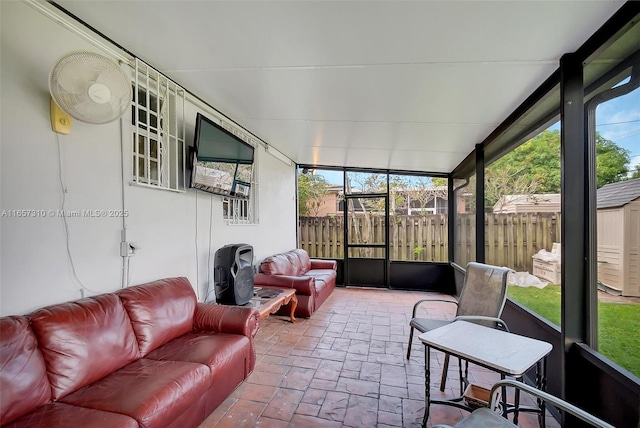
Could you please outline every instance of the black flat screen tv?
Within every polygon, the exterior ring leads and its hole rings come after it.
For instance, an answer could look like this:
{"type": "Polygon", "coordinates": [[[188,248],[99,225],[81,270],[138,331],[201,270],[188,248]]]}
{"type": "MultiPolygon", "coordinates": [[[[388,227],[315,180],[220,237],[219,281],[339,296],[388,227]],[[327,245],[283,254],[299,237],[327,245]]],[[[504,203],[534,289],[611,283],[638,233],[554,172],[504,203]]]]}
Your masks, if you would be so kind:
{"type": "Polygon", "coordinates": [[[194,139],[194,145],[191,156],[192,162],[191,182],[190,187],[211,193],[236,198],[248,198],[250,193],[252,170],[254,155],[254,148],[201,114],[197,112],[194,139]]]}

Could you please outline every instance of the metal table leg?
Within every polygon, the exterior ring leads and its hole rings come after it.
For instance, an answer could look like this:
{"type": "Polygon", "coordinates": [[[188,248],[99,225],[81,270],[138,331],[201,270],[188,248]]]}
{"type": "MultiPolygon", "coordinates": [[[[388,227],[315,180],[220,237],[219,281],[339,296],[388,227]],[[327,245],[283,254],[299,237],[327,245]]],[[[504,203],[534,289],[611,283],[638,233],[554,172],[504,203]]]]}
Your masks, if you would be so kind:
{"type": "MultiPolygon", "coordinates": [[[[501,391],[502,397],[502,413],[505,418],[508,419],[508,415],[507,411],[508,407],[506,389],[507,388],[503,386],[501,391]]],[[[505,380],[505,375],[501,372],[501,380],[505,380]]]]}
{"type": "MultiPolygon", "coordinates": [[[[513,424],[516,425],[518,424],[519,411],[520,405],[520,390],[516,388],[514,392],[514,411],[513,424]]],[[[515,379],[521,381],[524,379],[521,377],[517,378],[515,379]]]]}
{"type": "Polygon", "coordinates": [[[422,427],[426,428],[427,422],[429,416],[430,404],[430,347],[425,344],[425,409],[422,423],[422,427]]]}
{"type": "MultiPolygon", "coordinates": [[[[542,391],[546,391],[546,369],[547,359],[546,355],[543,359],[536,364],[536,387],[542,391]]],[[[537,401],[538,407],[540,412],[538,417],[538,421],[541,428],[546,428],[546,416],[545,418],[546,409],[545,402],[538,398],[537,401]]]]}
{"type": "Polygon", "coordinates": [[[449,354],[445,354],[444,364],[443,366],[441,378],[440,389],[441,392],[444,392],[448,373],[448,371],[450,356],[449,354]]]}

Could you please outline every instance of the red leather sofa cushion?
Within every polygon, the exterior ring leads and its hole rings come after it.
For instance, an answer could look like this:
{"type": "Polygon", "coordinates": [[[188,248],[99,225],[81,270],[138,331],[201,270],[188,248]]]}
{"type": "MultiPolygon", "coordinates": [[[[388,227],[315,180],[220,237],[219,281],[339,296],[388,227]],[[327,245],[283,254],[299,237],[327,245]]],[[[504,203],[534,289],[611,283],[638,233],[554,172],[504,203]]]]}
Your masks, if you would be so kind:
{"type": "Polygon", "coordinates": [[[292,251],[291,251],[284,253],[284,254],[290,265],[289,271],[291,272],[290,275],[296,276],[300,276],[305,274],[304,266],[300,263],[300,259],[298,255],[292,251]]]}
{"type": "Polygon", "coordinates": [[[44,359],[37,347],[37,342],[26,317],[18,316],[8,316],[0,319],[0,426],[48,403],[51,396],[51,391],[47,378],[44,359]]]}
{"type": "Polygon", "coordinates": [[[278,275],[301,276],[306,274],[311,268],[311,261],[306,251],[299,249],[295,249],[284,253],[273,255],[266,258],[260,263],[260,271],[268,275],[278,275]]]}
{"type": "Polygon", "coordinates": [[[288,253],[295,255],[298,259],[298,265],[300,268],[300,275],[304,274],[311,269],[311,261],[306,251],[301,249],[294,249],[288,253]]]}
{"type": "Polygon", "coordinates": [[[205,398],[205,414],[207,415],[228,397],[242,380],[248,376],[255,366],[255,353],[253,341],[249,339],[254,337],[258,328],[259,313],[255,309],[242,307],[218,305],[198,302],[194,319],[194,331],[173,340],[148,354],[145,358],[152,359],[197,362],[208,365],[211,371],[210,376],[213,387],[205,398]]]}
{"type": "Polygon", "coordinates": [[[297,271],[298,269],[297,264],[293,264],[290,258],[289,258],[284,254],[276,254],[268,257],[263,260],[260,265],[260,271],[268,275],[282,275],[297,276],[297,271]]]}
{"type": "Polygon", "coordinates": [[[254,337],[258,328],[259,313],[252,308],[219,305],[204,303],[198,303],[194,321],[194,331],[173,340],[148,354],[146,358],[152,359],[196,362],[207,365],[211,368],[215,378],[219,379],[220,372],[230,374],[240,368],[239,372],[242,376],[235,385],[250,373],[255,365],[255,353],[252,342],[248,337],[254,337]],[[237,363],[244,360],[245,364],[241,365],[237,363]]]}
{"type": "Polygon", "coordinates": [[[244,365],[237,364],[238,360],[247,359],[250,351],[248,337],[232,334],[200,332],[192,332],[175,339],[150,353],[144,358],[163,361],[174,361],[193,362],[206,365],[213,371],[221,370],[222,373],[232,371],[234,365],[240,367],[241,376],[245,376],[244,365]]]}
{"type": "Polygon", "coordinates": [[[102,427],[125,428],[138,428],[139,426],[136,420],[127,416],[115,413],[107,412],[70,405],[62,403],[51,403],[38,409],[31,413],[15,420],[8,424],[1,427],[6,428],[42,428],[65,427],[102,427]]]}
{"type": "Polygon", "coordinates": [[[254,337],[258,330],[259,313],[255,309],[246,307],[218,305],[206,303],[198,303],[194,319],[194,330],[204,330],[217,332],[243,335],[249,337],[254,337]]]}
{"type": "Polygon", "coordinates": [[[329,270],[336,271],[337,269],[337,261],[333,260],[314,259],[309,262],[311,263],[310,268],[312,270],[329,270]]]}
{"type": "Polygon", "coordinates": [[[334,270],[324,269],[319,269],[315,270],[308,271],[306,275],[311,276],[315,279],[316,283],[316,289],[320,288],[326,285],[331,283],[332,281],[335,282],[336,273],[334,270]],[[325,284],[317,284],[320,282],[325,284]]]}
{"type": "Polygon", "coordinates": [[[137,420],[140,426],[146,428],[158,428],[167,426],[177,418],[186,409],[209,389],[210,384],[209,369],[206,365],[176,361],[159,361],[142,358],[113,373],[89,386],[81,389],[65,397],[62,401],[69,404],[127,415],[137,420]]]}
{"type": "Polygon", "coordinates": [[[210,370],[210,382],[216,385],[216,390],[220,390],[224,397],[230,394],[235,388],[249,373],[248,363],[253,359],[250,341],[247,337],[234,334],[202,332],[192,332],[173,340],[148,354],[145,358],[163,361],[181,361],[198,363],[206,365],[210,370]]]}
{"type": "MultiPolygon", "coordinates": [[[[194,330],[199,331],[210,331],[242,335],[252,339],[257,333],[259,325],[259,314],[257,310],[250,308],[231,306],[216,305],[204,303],[198,303],[194,319],[194,330]]],[[[245,377],[254,370],[256,359],[254,342],[250,339],[248,357],[245,361],[245,377]]]]}
{"type": "Polygon", "coordinates": [[[106,294],[71,302],[52,306],[38,310],[31,314],[32,327],[38,340],[40,349],[45,361],[53,399],[57,400],[72,392],[89,384],[128,364],[140,356],[135,336],[128,316],[116,294],[106,294]]]}
{"type": "Polygon", "coordinates": [[[138,342],[140,352],[143,357],[153,350],[175,338],[191,331],[193,326],[193,318],[197,300],[193,289],[187,278],[181,277],[160,280],[145,284],[124,289],[118,293],[130,317],[138,342]]]}

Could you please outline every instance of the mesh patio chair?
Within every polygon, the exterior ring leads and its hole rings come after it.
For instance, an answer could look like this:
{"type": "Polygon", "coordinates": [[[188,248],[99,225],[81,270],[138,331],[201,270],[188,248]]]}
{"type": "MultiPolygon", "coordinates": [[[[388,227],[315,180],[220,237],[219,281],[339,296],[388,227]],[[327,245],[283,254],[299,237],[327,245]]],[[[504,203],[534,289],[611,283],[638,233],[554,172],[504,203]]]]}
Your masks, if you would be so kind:
{"type": "MultiPolygon", "coordinates": [[[[420,299],[413,308],[407,355],[407,359],[410,358],[414,329],[416,329],[421,333],[435,329],[457,320],[463,319],[490,327],[499,327],[509,331],[505,323],[499,319],[505,304],[507,295],[507,276],[511,269],[471,261],[467,266],[464,282],[461,294],[457,301],[445,299],[431,298],[420,299]],[[450,320],[416,317],[419,306],[427,302],[444,302],[456,304],[457,310],[454,319],[450,320]]],[[[440,390],[444,391],[450,355],[446,354],[444,363],[440,390]]]]}
{"type": "MultiPolygon", "coordinates": [[[[497,382],[491,389],[491,400],[488,407],[482,407],[473,411],[470,415],[462,419],[455,424],[453,428],[469,428],[475,427],[496,428],[515,428],[517,426],[499,414],[489,409],[496,408],[498,401],[498,390],[504,387],[512,387],[525,392],[538,399],[554,406],[572,415],[591,426],[602,428],[613,428],[613,426],[602,420],[567,402],[559,398],[518,381],[508,379],[497,382]]],[[[442,424],[435,424],[432,428],[451,428],[451,426],[442,424]]]]}

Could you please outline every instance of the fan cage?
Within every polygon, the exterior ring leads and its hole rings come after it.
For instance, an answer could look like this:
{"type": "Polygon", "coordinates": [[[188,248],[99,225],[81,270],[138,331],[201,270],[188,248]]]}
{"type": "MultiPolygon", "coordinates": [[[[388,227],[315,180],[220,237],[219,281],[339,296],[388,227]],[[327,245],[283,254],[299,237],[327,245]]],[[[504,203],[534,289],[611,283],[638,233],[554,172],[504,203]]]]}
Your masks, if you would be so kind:
{"type": "Polygon", "coordinates": [[[115,121],[123,115],[128,108],[131,97],[131,80],[116,62],[106,57],[96,53],[87,51],[74,51],[67,54],[57,61],[50,72],[49,81],[49,90],[54,101],[63,111],[79,121],[94,124],[103,124],[115,121]],[[109,89],[110,99],[103,103],[95,102],[89,95],[89,90],[94,84],[99,84],[109,89]]]}

